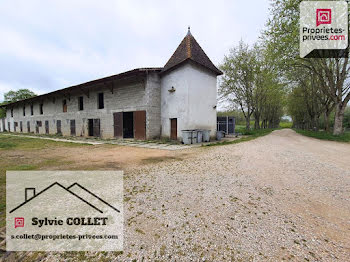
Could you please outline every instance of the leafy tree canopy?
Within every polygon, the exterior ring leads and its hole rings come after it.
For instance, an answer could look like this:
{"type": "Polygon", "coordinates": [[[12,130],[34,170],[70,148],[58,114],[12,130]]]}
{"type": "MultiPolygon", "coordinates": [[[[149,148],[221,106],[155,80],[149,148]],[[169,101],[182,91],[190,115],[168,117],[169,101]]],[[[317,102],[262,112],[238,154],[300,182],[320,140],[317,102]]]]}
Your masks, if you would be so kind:
{"type": "Polygon", "coordinates": [[[36,94],[28,89],[20,89],[16,91],[10,91],[4,94],[4,103],[9,103],[14,102],[25,99],[30,98],[36,96],[36,94]]]}

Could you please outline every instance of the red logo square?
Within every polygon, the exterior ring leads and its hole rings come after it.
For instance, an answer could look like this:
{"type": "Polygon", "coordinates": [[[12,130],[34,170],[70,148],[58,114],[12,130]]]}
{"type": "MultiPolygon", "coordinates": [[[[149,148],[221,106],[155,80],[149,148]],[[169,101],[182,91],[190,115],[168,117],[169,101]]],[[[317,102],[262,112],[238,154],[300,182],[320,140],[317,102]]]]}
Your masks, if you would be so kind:
{"type": "Polygon", "coordinates": [[[321,24],[331,24],[332,22],[332,10],[330,9],[317,9],[316,12],[316,26],[319,26],[321,24]]]}
{"type": "Polygon", "coordinates": [[[24,218],[22,217],[16,217],[15,220],[15,228],[20,227],[24,227],[24,218]]]}

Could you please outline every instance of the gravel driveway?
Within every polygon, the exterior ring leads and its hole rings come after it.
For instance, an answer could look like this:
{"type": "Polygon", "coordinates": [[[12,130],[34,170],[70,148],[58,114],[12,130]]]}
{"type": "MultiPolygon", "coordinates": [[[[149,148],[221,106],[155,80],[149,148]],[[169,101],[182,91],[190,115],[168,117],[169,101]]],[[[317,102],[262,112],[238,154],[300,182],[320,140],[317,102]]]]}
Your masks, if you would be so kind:
{"type": "Polygon", "coordinates": [[[125,177],[125,232],[124,253],[118,256],[104,255],[117,261],[132,260],[143,261],[279,261],[283,260],[300,261],[350,261],[350,144],[322,141],[302,136],[289,129],[283,129],[252,141],[233,145],[192,149],[182,158],[176,157],[167,161],[147,164],[141,167],[127,169],[125,177]]]}

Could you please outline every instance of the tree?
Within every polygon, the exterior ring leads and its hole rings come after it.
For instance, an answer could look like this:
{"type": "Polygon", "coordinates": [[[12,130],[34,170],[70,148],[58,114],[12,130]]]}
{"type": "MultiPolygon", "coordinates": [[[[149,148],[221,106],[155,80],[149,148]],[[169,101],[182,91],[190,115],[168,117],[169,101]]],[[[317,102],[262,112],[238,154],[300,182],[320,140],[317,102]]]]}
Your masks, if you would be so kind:
{"type": "Polygon", "coordinates": [[[293,81],[294,76],[289,74],[290,68],[297,67],[301,67],[309,73],[311,73],[318,78],[319,84],[319,88],[326,97],[334,103],[335,111],[335,120],[333,134],[338,135],[343,132],[343,121],[345,109],[350,99],[350,85],[348,80],[350,67],[348,58],[317,58],[303,59],[299,58],[299,5],[302,0],[277,0],[272,2],[271,17],[267,24],[268,29],[263,33],[267,40],[267,48],[273,53],[280,70],[286,78],[293,81]]]}
{"type": "MultiPolygon", "coordinates": [[[[4,100],[0,105],[4,105],[12,102],[16,102],[25,99],[30,98],[36,96],[36,94],[28,89],[20,89],[16,91],[10,91],[4,94],[4,100]]],[[[4,108],[0,108],[0,118],[6,117],[6,112],[4,108]]]]}
{"type": "Polygon", "coordinates": [[[274,70],[274,65],[263,43],[257,43],[251,49],[248,45],[241,41],[236,48],[231,49],[229,56],[226,56],[221,68],[224,73],[219,90],[220,96],[234,105],[239,107],[245,119],[246,125],[246,129],[250,130],[250,122],[251,116],[254,116],[255,123],[254,126],[255,129],[264,128],[274,128],[278,127],[281,118],[283,114],[283,105],[285,93],[284,87],[281,83],[277,74],[274,70]],[[260,125],[262,119],[262,125],[260,125]]]}
{"type": "Polygon", "coordinates": [[[260,120],[262,120],[261,127],[264,128],[274,128],[278,127],[281,118],[283,114],[283,110],[285,93],[284,87],[275,71],[274,64],[268,51],[265,47],[263,43],[255,44],[256,63],[255,76],[255,87],[253,96],[254,102],[254,108],[255,128],[260,129],[260,120]]]}
{"type": "Polygon", "coordinates": [[[344,118],[344,126],[345,128],[349,128],[350,130],[350,106],[348,106],[345,111],[344,118]]]}
{"type": "Polygon", "coordinates": [[[246,121],[246,129],[250,130],[250,118],[254,111],[254,106],[253,95],[255,86],[254,83],[256,59],[254,50],[249,48],[249,46],[242,41],[240,41],[238,46],[230,50],[230,54],[224,58],[224,62],[220,67],[224,74],[220,85],[219,92],[220,97],[227,101],[238,105],[244,116],[246,121]]]}
{"type": "Polygon", "coordinates": [[[350,69],[349,62],[348,58],[338,59],[340,58],[333,58],[331,59],[312,59],[305,61],[304,66],[308,68],[317,75],[320,82],[319,88],[321,89],[324,94],[334,102],[335,111],[335,115],[333,133],[335,135],[339,135],[343,133],[343,122],[345,110],[350,99],[350,86],[349,77],[350,69]]]}
{"type": "MultiPolygon", "coordinates": [[[[298,67],[293,70],[295,87],[292,89],[297,89],[296,92],[292,92],[292,94],[289,98],[295,100],[297,95],[299,99],[296,105],[299,108],[303,108],[304,112],[307,116],[302,119],[303,123],[302,125],[298,121],[298,126],[302,126],[303,129],[314,129],[318,130],[320,123],[320,118],[323,113],[324,119],[325,130],[329,131],[329,116],[332,111],[334,107],[334,103],[323,91],[320,87],[322,84],[315,73],[312,72],[311,74],[301,68],[298,67]]],[[[294,120],[295,116],[293,112],[298,114],[301,110],[292,111],[296,109],[289,107],[290,113],[294,120]]]]}
{"type": "MultiPolygon", "coordinates": [[[[4,108],[0,107],[0,118],[2,118],[6,117],[6,110],[4,108]]],[[[1,101],[0,106],[4,104],[6,103],[2,102],[1,101]]]]}
{"type": "Polygon", "coordinates": [[[7,103],[14,102],[25,99],[30,98],[36,96],[36,94],[28,89],[20,89],[16,91],[10,91],[4,94],[4,102],[7,103]]]}
{"type": "Polygon", "coordinates": [[[301,87],[295,87],[289,95],[288,97],[287,104],[287,110],[290,115],[291,115],[293,122],[293,127],[303,129],[309,128],[308,124],[309,122],[309,116],[306,107],[304,106],[303,105],[305,101],[303,91],[301,87]]]}

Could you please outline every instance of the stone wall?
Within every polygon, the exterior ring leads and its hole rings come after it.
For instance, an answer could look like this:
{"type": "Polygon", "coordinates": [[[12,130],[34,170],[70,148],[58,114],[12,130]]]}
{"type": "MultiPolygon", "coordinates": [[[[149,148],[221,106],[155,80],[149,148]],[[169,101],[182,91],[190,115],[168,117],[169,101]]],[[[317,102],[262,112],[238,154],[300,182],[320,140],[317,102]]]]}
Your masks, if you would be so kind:
{"type": "Polygon", "coordinates": [[[150,72],[145,79],[136,83],[120,85],[116,82],[113,89],[103,85],[96,86],[91,89],[95,91],[77,93],[73,95],[56,95],[52,97],[43,99],[39,98],[33,102],[34,115],[31,115],[30,104],[25,103],[25,116],[23,116],[23,105],[17,105],[13,107],[13,117],[11,117],[11,108],[7,108],[7,114],[5,122],[5,129],[9,130],[8,123],[10,123],[10,131],[14,132],[15,121],[17,123],[16,132],[20,132],[20,122],[22,122],[23,129],[23,133],[27,133],[27,121],[30,125],[30,131],[35,133],[37,121],[41,121],[42,125],[39,128],[39,134],[45,134],[45,121],[49,121],[49,134],[57,134],[57,120],[61,120],[61,128],[63,136],[70,136],[70,120],[75,120],[76,132],[76,136],[88,137],[88,119],[100,119],[100,130],[102,138],[114,138],[113,117],[113,113],[118,112],[126,112],[144,110],[146,111],[146,138],[149,139],[160,136],[160,82],[158,74],[150,72]],[[98,93],[104,92],[104,109],[98,109],[98,93]],[[83,95],[84,103],[84,110],[79,111],[79,97],[83,95]],[[67,112],[63,112],[63,100],[67,101],[67,112]],[[40,114],[40,104],[43,103],[43,114],[40,114]]]}

